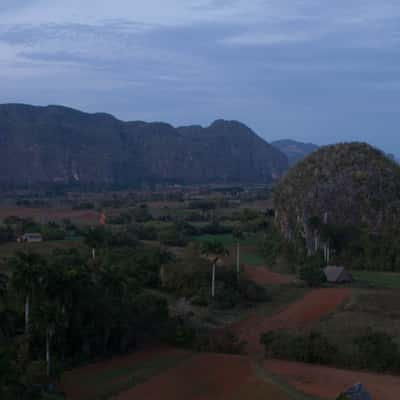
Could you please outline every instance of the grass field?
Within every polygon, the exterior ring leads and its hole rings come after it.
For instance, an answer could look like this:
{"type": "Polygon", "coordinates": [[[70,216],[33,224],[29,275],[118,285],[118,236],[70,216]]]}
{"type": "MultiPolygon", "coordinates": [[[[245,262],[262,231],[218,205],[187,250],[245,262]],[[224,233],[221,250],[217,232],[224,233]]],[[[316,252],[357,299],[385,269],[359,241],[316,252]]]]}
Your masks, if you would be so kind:
{"type": "MultiPolygon", "coordinates": [[[[214,234],[216,235],[209,234],[205,234],[207,235],[196,236],[191,239],[193,240],[202,242],[215,240],[221,242],[224,246],[229,247],[236,245],[237,239],[231,234],[214,234]]],[[[242,246],[248,246],[255,245],[259,242],[259,235],[248,235],[240,242],[242,246]]]]}
{"type": "Polygon", "coordinates": [[[392,289],[400,289],[400,273],[396,273],[375,271],[351,271],[356,281],[362,282],[366,282],[375,286],[392,289]]]}
{"type": "Polygon", "coordinates": [[[243,250],[241,257],[241,261],[243,264],[255,266],[260,266],[265,264],[265,259],[254,250],[252,252],[246,249],[243,250]]]}

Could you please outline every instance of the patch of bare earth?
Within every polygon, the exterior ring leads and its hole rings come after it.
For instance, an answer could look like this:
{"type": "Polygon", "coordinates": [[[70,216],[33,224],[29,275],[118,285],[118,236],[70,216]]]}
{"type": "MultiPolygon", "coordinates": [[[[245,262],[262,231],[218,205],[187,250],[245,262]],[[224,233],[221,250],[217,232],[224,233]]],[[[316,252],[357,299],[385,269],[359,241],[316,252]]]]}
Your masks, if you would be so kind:
{"type": "Polygon", "coordinates": [[[280,285],[293,283],[294,279],[288,276],[283,275],[275,272],[270,271],[270,270],[263,266],[254,266],[246,265],[243,267],[245,273],[247,277],[255,282],[260,285],[266,285],[271,284],[276,285],[280,285]]]}
{"type": "Polygon", "coordinates": [[[246,351],[251,354],[260,354],[264,351],[259,339],[263,333],[273,330],[288,328],[294,328],[303,327],[312,322],[317,321],[335,311],[343,302],[349,298],[351,294],[351,290],[347,288],[325,288],[323,289],[317,289],[307,294],[301,299],[289,305],[286,309],[274,316],[270,317],[266,317],[261,315],[256,311],[250,314],[248,318],[242,321],[232,324],[229,329],[238,335],[240,339],[247,342],[246,351]]]}
{"type": "Polygon", "coordinates": [[[334,399],[344,390],[356,383],[362,383],[371,394],[374,399],[381,400],[396,400],[400,399],[400,377],[345,370],[327,367],[291,362],[276,360],[268,360],[264,362],[264,367],[271,373],[281,376],[291,385],[304,393],[326,399],[334,399]]]}
{"type": "Polygon", "coordinates": [[[151,349],[139,351],[125,356],[119,356],[80,367],[74,369],[63,374],[61,379],[60,388],[66,395],[68,399],[75,400],[88,400],[100,396],[99,381],[102,376],[109,382],[104,382],[110,387],[121,384],[122,379],[128,379],[125,373],[119,374],[116,372],[127,370],[139,366],[154,360],[156,362],[160,357],[185,355],[186,352],[182,350],[168,347],[155,347],[151,349]]]}
{"type": "Polygon", "coordinates": [[[152,378],[146,382],[122,393],[113,399],[118,400],[218,400],[255,400],[260,399],[290,400],[288,396],[276,386],[262,382],[256,377],[254,367],[251,360],[246,357],[232,355],[212,354],[200,354],[178,366],[152,378]]]}

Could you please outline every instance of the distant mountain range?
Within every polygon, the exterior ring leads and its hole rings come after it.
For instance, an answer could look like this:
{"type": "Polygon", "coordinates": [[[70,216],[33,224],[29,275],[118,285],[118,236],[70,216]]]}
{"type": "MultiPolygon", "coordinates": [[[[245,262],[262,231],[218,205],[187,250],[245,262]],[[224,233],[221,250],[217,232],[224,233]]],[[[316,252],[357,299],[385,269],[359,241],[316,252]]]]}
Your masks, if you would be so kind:
{"type": "Polygon", "coordinates": [[[145,183],[259,182],[268,183],[280,177],[288,169],[288,158],[278,149],[270,145],[244,124],[234,121],[217,120],[208,127],[192,126],[175,128],[167,123],[123,122],[107,114],[89,114],[61,106],[38,107],[18,104],[0,104],[0,188],[43,187],[49,185],[71,185],[90,188],[125,187],[145,183]]]}
{"type": "Polygon", "coordinates": [[[291,167],[312,153],[318,150],[319,146],[311,143],[304,143],[296,141],[289,139],[280,140],[270,143],[275,147],[281,151],[288,157],[289,164],[291,167]]]}
{"type": "MultiPolygon", "coordinates": [[[[272,145],[284,153],[288,157],[289,167],[294,165],[316,151],[321,147],[312,143],[305,143],[289,139],[285,139],[271,142],[271,146],[272,145]]],[[[400,164],[400,158],[392,154],[388,153],[387,156],[391,159],[400,164]]]]}

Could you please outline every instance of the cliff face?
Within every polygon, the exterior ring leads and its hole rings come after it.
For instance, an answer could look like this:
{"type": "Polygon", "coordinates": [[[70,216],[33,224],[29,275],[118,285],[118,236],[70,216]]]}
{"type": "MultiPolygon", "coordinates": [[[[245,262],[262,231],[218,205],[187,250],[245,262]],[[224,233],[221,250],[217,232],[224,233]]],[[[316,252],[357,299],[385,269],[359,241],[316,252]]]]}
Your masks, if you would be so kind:
{"type": "Polygon", "coordinates": [[[91,186],[113,185],[124,186],[134,185],[140,182],[182,183],[231,182],[269,182],[281,176],[289,165],[286,156],[259,137],[250,129],[241,123],[233,121],[217,121],[207,128],[196,126],[176,128],[164,123],[124,122],[106,114],[88,114],[60,106],[38,107],[14,104],[0,105],[0,187],[20,187],[36,185],[69,184],[91,186]]]}
{"type": "Polygon", "coordinates": [[[309,250],[313,247],[317,248],[322,225],[362,227],[373,233],[381,233],[390,226],[394,226],[400,222],[400,168],[382,152],[366,144],[360,143],[351,143],[324,147],[311,155],[290,170],[275,190],[274,199],[277,214],[276,221],[281,230],[288,238],[296,232],[301,232],[309,250]]]}

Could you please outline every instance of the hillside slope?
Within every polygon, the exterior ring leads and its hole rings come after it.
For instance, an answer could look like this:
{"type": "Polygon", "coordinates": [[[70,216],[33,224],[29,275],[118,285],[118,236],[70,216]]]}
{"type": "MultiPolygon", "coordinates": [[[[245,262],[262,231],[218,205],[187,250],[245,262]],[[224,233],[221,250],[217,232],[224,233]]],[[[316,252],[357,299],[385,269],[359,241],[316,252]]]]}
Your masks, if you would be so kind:
{"type": "Polygon", "coordinates": [[[284,153],[288,158],[290,167],[294,165],[315,151],[319,148],[317,145],[310,143],[304,143],[288,139],[283,139],[285,140],[280,140],[272,142],[271,141],[271,145],[275,147],[284,153]]]}
{"type": "Polygon", "coordinates": [[[382,152],[364,143],[348,143],[324,147],[309,156],[290,170],[275,190],[274,199],[277,214],[276,219],[278,225],[286,237],[290,238],[297,233],[301,233],[305,240],[310,251],[316,244],[321,233],[321,224],[325,224],[333,229],[345,226],[361,229],[371,234],[380,235],[392,228],[396,228],[400,222],[400,167],[382,152]]]}
{"type": "Polygon", "coordinates": [[[58,184],[88,186],[129,186],[144,182],[178,183],[237,182],[269,182],[279,177],[287,169],[288,163],[286,156],[259,137],[249,128],[239,122],[218,120],[206,128],[196,126],[176,128],[164,123],[123,122],[107,114],[89,114],[59,106],[38,107],[16,104],[0,104],[0,187],[17,187],[58,184]]]}

